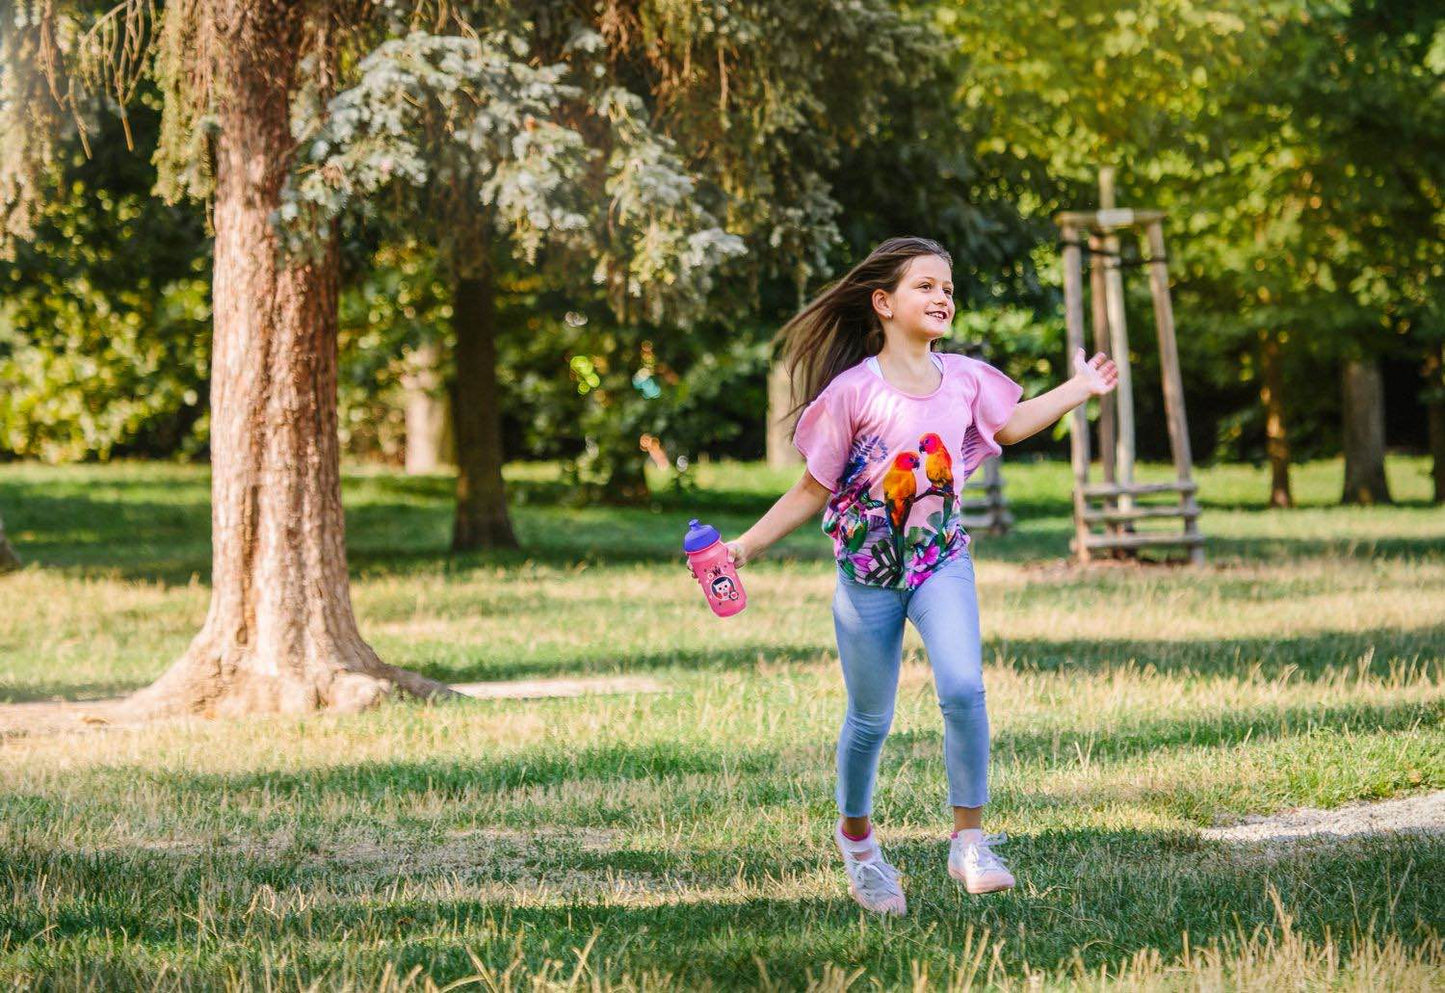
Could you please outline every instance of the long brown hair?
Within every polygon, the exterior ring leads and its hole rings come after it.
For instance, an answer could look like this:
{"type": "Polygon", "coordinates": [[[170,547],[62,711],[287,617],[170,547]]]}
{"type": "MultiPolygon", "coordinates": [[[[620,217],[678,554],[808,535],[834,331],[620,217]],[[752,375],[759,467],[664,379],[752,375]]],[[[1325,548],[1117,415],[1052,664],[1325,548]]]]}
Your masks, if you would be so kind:
{"type": "Polygon", "coordinates": [[[918,256],[937,255],[952,265],[951,255],[936,241],[919,237],[893,237],[883,242],[839,280],[825,287],[810,303],[788,321],[774,338],[782,343],[781,358],[789,377],[793,406],[782,420],[788,419],[812,402],[838,374],[882,350],[885,338],[882,324],[870,301],[875,290],[895,291],[911,261],[918,256]]]}

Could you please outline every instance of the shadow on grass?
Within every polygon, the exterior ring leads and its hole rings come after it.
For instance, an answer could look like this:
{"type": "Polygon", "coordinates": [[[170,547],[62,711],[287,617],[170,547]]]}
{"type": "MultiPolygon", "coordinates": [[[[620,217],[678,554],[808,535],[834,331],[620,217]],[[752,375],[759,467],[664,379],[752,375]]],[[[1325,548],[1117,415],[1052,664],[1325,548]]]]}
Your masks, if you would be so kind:
{"type": "MultiPolygon", "coordinates": [[[[584,805],[583,823],[598,827],[632,825],[636,815],[627,797],[595,799],[590,793],[569,801],[563,786],[704,777],[687,800],[689,816],[725,815],[730,811],[797,805],[797,777],[831,776],[835,742],[831,736],[817,743],[784,748],[730,747],[679,742],[526,748],[508,755],[426,761],[371,761],[311,768],[218,773],[118,768],[104,774],[141,779],[160,789],[163,802],[217,804],[264,797],[267,810],[279,802],[293,806],[292,813],[314,824],[315,814],[345,801],[385,811],[410,795],[426,797],[424,806],[484,804],[505,811],[508,791],[523,791],[537,803],[543,789],[548,803],[584,805]]],[[[1072,768],[1078,765],[1078,743],[1096,764],[1131,760],[1145,754],[1301,737],[1322,729],[1358,733],[1438,726],[1443,716],[1436,707],[1421,702],[1393,705],[1345,705],[1323,708],[1257,708],[1226,712],[1214,718],[1130,722],[1106,733],[1016,728],[993,735],[993,752],[999,759],[1072,768]]],[[[894,769],[907,760],[935,763],[942,778],[941,728],[892,733],[885,742],[884,765],[894,769]]],[[[1007,811],[1013,798],[1003,793],[996,804],[1007,811]]],[[[491,706],[463,701],[441,707],[491,706]]],[[[1179,815],[1188,816],[1193,808],[1177,807],[1179,815]]]]}
{"type": "MultiPolygon", "coordinates": [[[[911,913],[900,920],[868,917],[847,898],[841,870],[821,822],[805,849],[723,844],[710,853],[685,847],[666,853],[623,847],[580,855],[554,834],[520,859],[484,859],[461,867],[401,861],[385,874],[353,874],[344,850],[322,858],[301,848],[249,855],[219,844],[197,853],[135,848],[94,853],[24,844],[7,851],[6,876],[18,892],[44,889],[47,900],[19,901],[0,922],[8,954],[35,952],[72,979],[138,959],[194,948],[194,958],[176,955],[171,968],[193,979],[218,960],[286,970],[286,982],[317,983],[335,968],[338,943],[358,950],[347,958],[352,968],[408,974],[415,968],[438,984],[459,981],[477,971],[469,953],[500,972],[520,954],[528,972],[556,960],[569,975],[583,949],[602,983],[656,969],[686,987],[755,988],[761,959],[773,983],[801,989],[829,962],[847,972],[858,969],[885,988],[912,987],[915,963],[926,962],[933,978],[952,974],[964,949],[984,938],[986,963],[995,943],[1005,970],[1117,967],[1141,951],[1155,950],[1165,957],[1278,928],[1275,897],[1291,916],[1294,936],[1318,943],[1332,935],[1348,963],[1357,942],[1393,935],[1410,948],[1428,941],[1445,893],[1445,840],[1393,835],[1299,847],[1267,864],[1187,832],[1130,829],[1053,831],[1013,838],[1006,852],[1021,884],[1010,893],[970,898],[945,873],[946,841],[888,844],[888,855],[903,873],[911,913]],[[804,879],[826,896],[764,897],[738,885],[780,879],[804,879]],[[292,893],[312,895],[302,909],[264,912],[279,893],[289,906],[292,893]],[[98,960],[88,943],[119,934],[127,940],[98,960]],[[197,894],[214,894],[203,915],[194,912],[197,894]],[[509,886],[516,897],[494,895],[509,886]]],[[[424,853],[428,838],[398,830],[381,845],[424,853]]]]}
{"type": "MultiPolygon", "coordinates": [[[[1340,733],[1371,733],[1379,731],[1406,731],[1417,726],[1436,727],[1445,717],[1437,705],[1417,702],[1385,705],[1298,706],[1285,708],[1251,708],[1189,718],[1147,721],[1125,720],[1101,730],[1043,729],[1014,728],[993,733],[991,745],[992,760],[1032,764],[1042,760],[1056,766],[1074,766],[1085,760],[1092,764],[1131,760],[1162,752],[1195,748],[1225,748],[1249,742],[1284,739],[1322,730],[1340,733]]],[[[893,732],[885,745],[923,759],[942,754],[942,727],[893,732]]]]}
{"type": "MultiPolygon", "coordinates": [[[[1380,628],[1364,631],[1324,631],[1284,638],[1260,637],[1209,640],[1089,639],[989,639],[984,645],[986,664],[1009,666],[1021,672],[1102,671],[1126,666],[1149,667],[1162,674],[1190,673],[1207,676],[1249,676],[1256,671],[1268,679],[1285,675],[1306,680],[1337,677],[1342,670],[1357,672],[1362,659],[1369,658],[1368,673],[1387,677],[1400,662],[1439,669],[1445,662],[1445,624],[1415,629],[1380,628]]],[[[430,676],[452,682],[635,673],[675,669],[690,671],[752,670],[761,664],[835,664],[835,645],[829,644],[760,644],[726,648],[708,647],[629,653],[624,656],[600,656],[593,651],[547,659],[498,660],[481,645],[476,646],[477,661],[468,661],[465,647],[447,644],[448,660],[444,663],[414,658],[406,664],[430,676]]],[[[425,642],[416,651],[425,652],[425,642]]]]}
{"type": "MultiPolygon", "coordinates": [[[[643,508],[571,507],[561,502],[569,493],[561,482],[525,480],[508,484],[521,551],[451,555],[452,481],[446,477],[378,476],[349,477],[346,482],[349,560],[355,574],[394,575],[516,566],[529,561],[548,565],[681,563],[680,540],[689,516],[705,517],[729,535],[748,527],[771,506],[777,495],[738,489],[716,489],[688,495],[665,491],[643,508]]],[[[166,483],[146,478],[107,478],[100,497],[74,487],[46,489],[40,482],[0,480],[0,499],[11,535],[28,562],[89,576],[102,575],[170,584],[210,580],[209,489],[204,479],[166,483]],[[178,498],[167,503],[153,499],[158,485],[174,487],[178,498]]],[[[1445,555],[1445,542],[1434,536],[1357,540],[1344,533],[1322,537],[1209,537],[1208,554],[1219,560],[1322,556],[1407,559],[1445,555]]],[[[979,557],[1015,561],[1067,558],[1072,526],[1068,498],[1034,497],[1010,503],[1021,526],[1007,536],[977,535],[979,557]]],[[[823,563],[830,559],[829,541],[813,526],[778,547],[770,557],[823,563]]],[[[1206,501],[1206,506],[1249,513],[1278,514],[1260,504],[1206,501]]],[[[1428,503],[1416,500],[1402,506],[1435,511],[1428,503]]]]}
{"type": "Polygon", "coordinates": [[[113,698],[128,694],[148,684],[151,680],[121,681],[112,681],[81,683],[50,683],[12,687],[0,684],[0,703],[25,703],[43,701],[81,702],[113,698]]]}
{"type": "MultiPolygon", "coordinates": [[[[987,665],[1006,665],[1020,672],[1100,672],[1127,666],[1149,667],[1164,675],[1184,673],[1220,677],[1261,675],[1309,680],[1338,677],[1341,672],[1359,672],[1360,660],[1369,657],[1368,673],[1386,678],[1402,662],[1438,670],[1445,662],[1445,624],[1409,630],[1381,628],[1364,631],[1325,631],[1285,638],[1258,637],[1211,640],[989,639],[984,646],[987,665]]],[[[448,642],[438,654],[446,660],[426,660],[428,641],[411,641],[406,659],[388,655],[388,661],[450,683],[485,681],[623,675],[640,673],[754,671],[761,665],[837,665],[833,643],[762,644],[639,651],[607,656],[593,648],[549,658],[500,658],[483,643],[472,648],[448,642]]],[[[76,700],[127,693],[150,683],[148,678],[131,682],[79,683],[49,682],[38,686],[0,687],[0,703],[55,699],[76,700]]]]}
{"type": "Polygon", "coordinates": [[[1223,638],[1215,640],[1084,639],[1064,640],[1026,639],[989,640],[984,646],[987,663],[1008,665],[1020,671],[1100,670],[1132,664],[1166,673],[1188,672],[1209,675],[1247,675],[1257,667],[1264,676],[1279,677],[1289,671],[1307,679],[1338,675],[1341,669],[1356,669],[1363,659],[1369,658],[1368,672],[1379,676],[1388,675],[1395,660],[1438,668],[1445,664],[1445,623],[1416,629],[1380,628],[1363,631],[1320,631],[1288,637],[1223,638]]]}
{"type": "MultiPolygon", "coordinates": [[[[529,563],[558,567],[660,564],[684,568],[680,542],[688,519],[680,514],[662,515],[643,509],[594,508],[579,512],[553,506],[522,506],[512,511],[521,549],[452,554],[449,547],[452,513],[451,506],[365,503],[347,508],[348,562],[354,576],[404,576],[421,573],[460,573],[483,568],[513,568],[529,563]]],[[[209,584],[211,563],[209,506],[202,504],[181,505],[122,499],[97,499],[76,495],[49,495],[13,484],[0,487],[0,505],[5,508],[7,529],[26,563],[87,577],[110,577],[176,586],[195,579],[209,584]]],[[[822,533],[784,543],[777,557],[825,562],[832,556],[822,533]]],[[[737,532],[752,521],[712,514],[705,507],[693,512],[708,516],[726,533],[737,532]]]]}
{"type": "Polygon", "coordinates": [[[499,680],[535,679],[552,677],[609,676],[676,670],[695,672],[752,671],[761,665],[792,664],[811,664],[830,658],[833,653],[832,645],[800,644],[769,644],[724,648],[686,649],[632,652],[623,657],[574,656],[561,659],[548,659],[468,662],[463,660],[434,663],[416,661],[406,666],[434,678],[454,683],[499,680]]]}

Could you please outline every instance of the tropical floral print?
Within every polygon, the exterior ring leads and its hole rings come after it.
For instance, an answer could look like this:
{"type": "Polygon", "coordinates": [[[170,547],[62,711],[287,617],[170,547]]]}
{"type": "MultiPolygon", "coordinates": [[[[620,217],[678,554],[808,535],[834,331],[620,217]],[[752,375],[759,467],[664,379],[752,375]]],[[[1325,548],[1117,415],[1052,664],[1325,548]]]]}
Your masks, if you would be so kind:
{"type": "Polygon", "coordinates": [[[847,577],[869,585],[913,589],[969,541],[958,520],[959,513],[950,459],[939,435],[929,432],[920,439],[919,450],[898,453],[882,481],[882,500],[871,496],[865,483],[873,474],[866,471],[890,457],[886,443],[876,435],[857,437],[852,443],[838,487],[825,512],[823,530],[834,539],[837,561],[847,577]],[[941,507],[929,515],[922,526],[903,527],[917,502],[937,497],[941,507]]]}

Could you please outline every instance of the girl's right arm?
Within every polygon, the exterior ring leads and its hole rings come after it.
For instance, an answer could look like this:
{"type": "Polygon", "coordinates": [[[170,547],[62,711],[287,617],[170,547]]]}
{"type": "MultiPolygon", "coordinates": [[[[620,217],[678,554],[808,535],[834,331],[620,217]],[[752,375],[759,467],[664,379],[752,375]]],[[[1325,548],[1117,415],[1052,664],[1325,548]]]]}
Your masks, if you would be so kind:
{"type": "Polygon", "coordinates": [[[805,469],[800,479],[776,501],[772,508],[739,538],[726,543],[734,566],[742,565],[819,513],[832,495],[830,490],[822,485],[805,469]]]}

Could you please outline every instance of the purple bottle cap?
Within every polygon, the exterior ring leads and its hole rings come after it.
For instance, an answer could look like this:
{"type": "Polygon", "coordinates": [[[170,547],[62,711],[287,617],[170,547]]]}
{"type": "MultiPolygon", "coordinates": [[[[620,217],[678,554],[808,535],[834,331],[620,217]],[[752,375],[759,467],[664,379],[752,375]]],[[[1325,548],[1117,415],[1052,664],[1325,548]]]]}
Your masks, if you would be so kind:
{"type": "Polygon", "coordinates": [[[720,540],[719,532],[713,527],[709,525],[700,524],[698,519],[690,519],[689,524],[689,529],[685,537],[683,545],[684,551],[689,553],[699,551],[720,540]]]}

